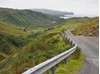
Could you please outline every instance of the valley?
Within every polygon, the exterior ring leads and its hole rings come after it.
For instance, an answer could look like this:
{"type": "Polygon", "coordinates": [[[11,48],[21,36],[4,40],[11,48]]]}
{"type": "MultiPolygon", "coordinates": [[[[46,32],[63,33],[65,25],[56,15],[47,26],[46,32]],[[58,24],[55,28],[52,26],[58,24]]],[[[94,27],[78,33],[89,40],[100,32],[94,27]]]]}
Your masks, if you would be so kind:
{"type": "MultiPolygon", "coordinates": [[[[67,19],[60,18],[56,16],[45,14],[42,13],[29,10],[21,10],[4,8],[0,8],[0,74],[20,74],[25,71],[26,68],[29,68],[34,66],[61,53],[70,48],[71,48],[71,44],[60,36],[59,33],[70,29],[75,29],[71,32],[75,35],[82,35],[87,36],[98,37],[98,27],[99,29],[98,21],[98,17],[94,18],[82,17],[75,17],[67,19]],[[90,33],[93,32],[92,35],[87,34],[90,33]],[[51,23],[54,21],[56,21],[56,23],[51,23]]],[[[74,69],[76,72],[75,74],[77,74],[77,73],[83,65],[83,60],[84,58],[80,50],[79,50],[78,54],[74,54],[73,56],[69,57],[72,63],[69,63],[68,67],[67,67],[64,65],[60,66],[57,71],[57,74],[61,74],[62,70],[63,72],[63,74],[66,74],[66,72],[64,69],[64,68],[68,68],[68,70],[71,70],[71,66],[73,70],[73,71],[72,72],[68,72],[68,74],[74,74],[74,69]],[[78,68],[75,67],[78,65],[73,66],[72,65],[77,63],[77,61],[80,61],[79,64],[78,68]],[[60,68],[63,67],[63,69],[60,68]],[[77,55],[80,54],[82,55],[77,55]],[[76,57],[79,56],[78,58],[76,57]]]]}

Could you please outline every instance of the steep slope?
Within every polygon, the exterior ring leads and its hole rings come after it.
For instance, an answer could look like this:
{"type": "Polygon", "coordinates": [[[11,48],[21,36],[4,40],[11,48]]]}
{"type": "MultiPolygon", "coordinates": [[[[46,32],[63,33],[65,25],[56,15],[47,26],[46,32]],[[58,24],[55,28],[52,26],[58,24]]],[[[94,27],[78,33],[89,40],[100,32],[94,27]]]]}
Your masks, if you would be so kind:
{"type": "Polygon", "coordinates": [[[1,21],[11,24],[19,26],[28,27],[35,27],[33,28],[42,27],[49,27],[59,23],[60,19],[60,18],[53,16],[41,13],[29,10],[22,10],[12,9],[4,8],[0,8],[0,21],[1,21]],[[55,21],[57,23],[52,23],[55,21]]]}
{"type": "Polygon", "coordinates": [[[83,22],[82,23],[81,25],[76,27],[72,32],[74,33],[72,34],[79,35],[91,36],[98,37],[99,35],[99,18],[97,17],[95,18],[93,18],[87,21],[83,22]]]}
{"type": "MultiPolygon", "coordinates": [[[[24,33],[25,34],[27,34],[27,31],[23,31],[18,27],[10,25],[12,24],[8,24],[5,22],[1,22],[0,33],[1,33],[0,40],[2,45],[0,47],[0,53],[1,51],[0,56],[2,57],[0,57],[2,61],[0,61],[0,74],[20,74],[26,69],[24,68],[28,68],[33,67],[33,66],[38,64],[54,56],[70,48],[70,44],[69,43],[65,41],[65,44],[62,38],[60,37],[59,32],[64,29],[66,28],[68,29],[72,27],[72,26],[76,26],[77,24],[81,22],[82,21],[78,21],[73,19],[74,20],[70,19],[72,20],[69,20],[58,26],[51,30],[45,31],[44,33],[44,29],[41,31],[42,30],[38,31],[43,33],[41,36],[40,33],[39,34],[38,32],[39,36],[34,38],[34,33],[28,35],[32,36],[33,37],[30,37],[34,39],[31,39],[29,43],[27,42],[26,42],[28,37],[26,38],[22,38],[20,35],[24,33]],[[2,49],[6,49],[4,50],[2,51],[2,49]],[[10,56],[8,55],[11,54],[10,56]],[[5,58],[7,59],[2,59],[5,58]]],[[[72,65],[69,69],[68,67],[69,70],[71,68],[72,71],[72,65]]],[[[36,37],[37,35],[38,34],[35,34],[36,37]]]]}
{"type": "Polygon", "coordinates": [[[74,15],[74,13],[72,12],[64,12],[55,10],[45,9],[31,9],[34,11],[40,12],[46,14],[57,16],[61,16],[70,15],[74,15]]]}
{"type": "Polygon", "coordinates": [[[18,49],[27,43],[27,39],[24,38],[31,34],[31,32],[25,32],[18,27],[11,25],[8,24],[0,21],[0,61],[7,57],[18,50],[18,49]]]}
{"type": "Polygon", "coordinates": [[[25,38],[33,32],[31,29],[27,28],[20,27],[10,24],[3,22],[0,21],[0,33],[1,33],[14,36],[21,37],[25,38]]]}
{"type": "Polygon", "coordinates": [[[33,32],[32,30],[27,30],[30,28],[34,29],[32,28],[45,27],[43,28],[47,27],[51,26],[50,27],[55,25],[55,23],[52,23],[52,21],[56,21],[57,22],[56,24],[58,23],[57,21],[61,22],[59,21],[61,20],[57,17],[52,16],[48,15],[44,15],[44,14],[38,12],[34,12],[29,10],[19,10],[4,8],[0,8],[0,60],[2,60],[12,54],[16,52],[16,51],[27,43],[28,43],[29,40],[26,38],[29,36],[34,33],[33,32]]]}

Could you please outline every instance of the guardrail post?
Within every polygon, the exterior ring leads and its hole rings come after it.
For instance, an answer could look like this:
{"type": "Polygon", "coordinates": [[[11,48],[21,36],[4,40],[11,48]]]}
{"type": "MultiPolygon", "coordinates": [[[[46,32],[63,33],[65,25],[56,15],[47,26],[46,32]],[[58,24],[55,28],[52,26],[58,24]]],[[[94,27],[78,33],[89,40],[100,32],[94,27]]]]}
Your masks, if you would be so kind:
{"type": "Polygon", "coordinates": [[[64,59],[65,64],[68,64],[68,59],[66,59],[68,58],[64,59]]]}
{"type": "Polygon", "coordinates": [[[52,68],[52,74],[56,74],[56,70],[55,66],[53,67],[52,68]]]}
{"type": "Polygon", "coordinates": [[[73,47],[72,42],[72,41],[70,41],[70,42],[73,47]]]}

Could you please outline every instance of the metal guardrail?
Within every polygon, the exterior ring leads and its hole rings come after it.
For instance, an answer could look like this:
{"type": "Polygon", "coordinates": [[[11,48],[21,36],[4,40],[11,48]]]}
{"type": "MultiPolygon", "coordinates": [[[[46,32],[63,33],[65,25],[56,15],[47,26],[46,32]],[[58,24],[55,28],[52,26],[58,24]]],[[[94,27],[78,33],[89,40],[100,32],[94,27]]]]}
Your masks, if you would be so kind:
{"type": "Polygon", "coordinates": [[[70,49],[52,58],[42,63],[40,63],[40,64],[33,67],[22,73],[23,74],[42,74],[48,70],[52,68],[52,74],[56,74],[55,69],[55,65],[62,61],[63,60],[65,60],[65,63],[67,63],[67,57],[73,53],[74,51],[75,53],[75,51],[77,47],[77,46],[73,41],[66,37],[67,36],[63,33],[60,33],[60,35],[66,39],[71,43],[73,47],[70,49]]]}

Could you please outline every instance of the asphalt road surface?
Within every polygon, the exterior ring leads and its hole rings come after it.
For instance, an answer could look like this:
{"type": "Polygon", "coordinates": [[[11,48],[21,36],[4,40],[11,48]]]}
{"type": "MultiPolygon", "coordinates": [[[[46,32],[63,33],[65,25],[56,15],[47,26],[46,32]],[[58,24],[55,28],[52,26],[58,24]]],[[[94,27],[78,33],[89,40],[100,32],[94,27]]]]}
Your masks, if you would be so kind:
{"type": "Polygon", "coordinates": [[[84,67],[81,69],[80,74],[99,74],[99,40],[100,39],[91,37],[79,36],[75,36],[69,31],[71,30],[66,30],[68,31],[65,31],[66,36],[76,43],[77,44],[80,49],[81,47],[81,50],[83,54],[85,57],[84,63],[84,67]]]}

